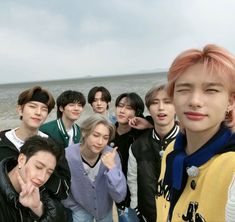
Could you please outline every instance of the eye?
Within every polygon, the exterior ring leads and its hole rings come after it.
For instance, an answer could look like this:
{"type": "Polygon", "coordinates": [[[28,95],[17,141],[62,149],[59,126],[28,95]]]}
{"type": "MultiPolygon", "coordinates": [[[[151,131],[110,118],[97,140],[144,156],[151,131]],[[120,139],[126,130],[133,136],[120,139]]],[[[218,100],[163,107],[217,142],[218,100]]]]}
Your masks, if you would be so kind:
{"type": "Polygon", "coordinates": [[[48,171],[47,173],[50,177],[53,173],[53,171],[48,171]]]}
{"type": "Polygon", "coordinates": [[[188,92],[190,90],[187,88],[180,88],[175,91],[177,92],[188,92]]]}
{"type": "Polygon", "coordinates": [[[36,168],[40,170],[43,168],[41,166],[37,166],[36,164],[36,168]]]}
{"type": "Polygon", "coordinates": [[[167,104],[172,104],[172,101],[170,100],[165,100],[164,103],[167,104]]]}
{"type": "Polygon", "coordinates": [[[48,112],[48,108],[47,107],[43,107],[42,110],[48,112]]]}
{"type": "Polygon", "coordinates": [[[124,108],[124,104],[120,104],[119,102],[118,107],[122,108],[123,106],[124,108]]]}
{"type": "Polygon", "coordinates": [[[205,92],[214,93],[219,92],[219,90],[214,88],[209,88],[205,90],[207,91],[205,92]]]}
{"type": "Polygon", "coordinates": [[[28,106],[31,108],[36,108],[36,106],[31,104],[28,106]]]}
{"type": "Polygon", "coordinates": [[[158,103],[159,105],[159,101],[155,100],[154,99],[153,104],[157,105],[158,103]]]}

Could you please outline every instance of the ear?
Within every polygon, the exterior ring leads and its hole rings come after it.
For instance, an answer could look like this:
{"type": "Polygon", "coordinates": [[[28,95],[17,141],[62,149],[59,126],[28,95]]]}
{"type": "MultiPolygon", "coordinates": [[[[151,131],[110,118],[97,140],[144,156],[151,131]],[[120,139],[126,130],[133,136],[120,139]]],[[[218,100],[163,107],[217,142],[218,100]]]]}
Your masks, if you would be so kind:
{"type": "Polygon", "coordinates": [[[235,93],[232,93],[229,97],[228,105],[227,110],[229,112],[235,108],[235,93]]]}
{"type": "Polygon", "coordinates": [[[16,109],[17,113],[21,116],[23,115],[23,106],[21,105],[17,105],[16,109]]]}
{"type": "Polygon", "coordinates": [[[25,165],[26,161],[26,156],[24,154],[20,153],[18,157],[18,163],[19,167],[23,167],[21,166],[25,165]]]}
{"type": "Polygon", "coordinates": [[[60,105],[59,109],[62,113],[64,110],[65,109],[61,106],[60,105]]]}

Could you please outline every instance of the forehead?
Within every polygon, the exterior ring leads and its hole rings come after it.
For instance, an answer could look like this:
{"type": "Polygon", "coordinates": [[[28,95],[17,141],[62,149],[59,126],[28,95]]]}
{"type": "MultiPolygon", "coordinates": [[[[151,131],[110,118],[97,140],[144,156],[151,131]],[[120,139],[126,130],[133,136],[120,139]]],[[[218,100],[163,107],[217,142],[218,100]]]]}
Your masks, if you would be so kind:
{"type": "Polygon", "coordinates": [[[101,98],[102,96],[102,92],[101,91],[97,91],[95,94],[95,98],[101,98]]]}
{"type": "Polygon", "coordinates": [[[169,95],[168,95],[166,90],[165,89],[161,89],[159,90],[158,90],[154,93],[153,94],[152,99],[157,99],[170,98],[169,95]]]}
{"type": "Polygon", "coordinates": [[[104,135],[108,135],[109,137],[110,132],[108,128],[108,127],[101,123],[97,125],[96,125],[93,130],[93,132],[100,133],[98,134],[104,135]]]}
{"type": "Polygon", "coordinates": [[[130,104],[130,102],[128,98],[126,97],[124,97],[120,99],[119,103],[128,104],[130,104]]]}
{"type": "Polygon", "coordinates": [[[41,102],[35,101],[30,101],[25,104],[29,105],[31,105],[29,104],[41,107],[47,107],[47,105],[41,102]]]}
{"type": "Polygon", "coordinates": [[[196,64],[190,67],[177,78],[175,84],[176,86],[180,84],[208,84],[215,84],[219,83],[221,85],[225,84],[224,83],[224,81],[216,71],[209,71],[208,68],[207,70],[203,64],[196,64]]]}
{"type": "Polygon", "coordinates": [[[37,163],[42,165],[46,168],[50,169],[54,169],[56,165],[56,160],[55,156],[50,153],[51,152],[43,151],[39,151],[34,154],[34,155],[29,158],[28,162],[31,164],[31,163],[35,164],[37,163]]]}

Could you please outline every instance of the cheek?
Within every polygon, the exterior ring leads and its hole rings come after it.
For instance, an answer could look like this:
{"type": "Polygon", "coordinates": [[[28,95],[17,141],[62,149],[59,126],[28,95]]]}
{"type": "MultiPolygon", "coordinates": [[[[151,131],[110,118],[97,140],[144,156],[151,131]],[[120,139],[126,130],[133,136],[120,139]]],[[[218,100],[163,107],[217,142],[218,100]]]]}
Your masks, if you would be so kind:
{"type": "Polygon", "coordinates": [[[31,167],[31,169],[28,167],[26,167],[23,173],[24,175],[24,177],[25,181],[29,181],[31,178],[33,173],[33,169],[31,167]]]}

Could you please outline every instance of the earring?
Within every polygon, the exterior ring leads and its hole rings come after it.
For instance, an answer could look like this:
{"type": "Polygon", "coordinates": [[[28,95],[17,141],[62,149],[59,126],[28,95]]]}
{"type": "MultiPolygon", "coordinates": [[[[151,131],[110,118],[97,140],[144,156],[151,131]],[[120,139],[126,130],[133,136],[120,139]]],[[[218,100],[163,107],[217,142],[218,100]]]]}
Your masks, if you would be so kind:
{"type": "Polygon", "coordinates": [[[18,166],[18,169],[21,169],[21,166],[18,166]]]}

